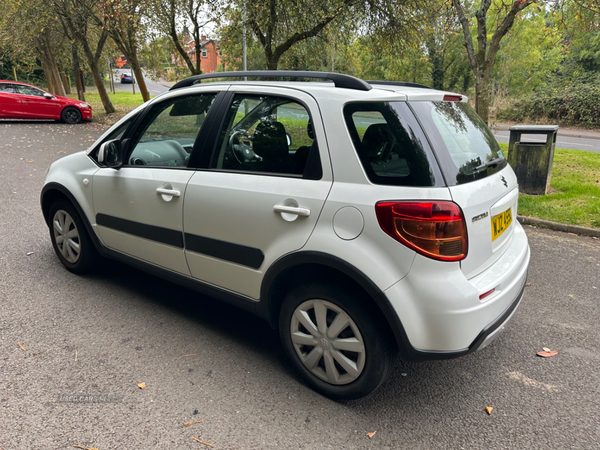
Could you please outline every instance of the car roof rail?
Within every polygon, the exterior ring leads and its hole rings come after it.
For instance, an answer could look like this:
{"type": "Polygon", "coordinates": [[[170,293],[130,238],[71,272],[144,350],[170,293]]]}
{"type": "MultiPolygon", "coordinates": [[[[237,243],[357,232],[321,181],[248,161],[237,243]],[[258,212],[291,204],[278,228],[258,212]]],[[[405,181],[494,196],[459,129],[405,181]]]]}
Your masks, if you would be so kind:
{"type": "Polygon", "coordinates": [[[268,70],[259,70],[256,71],[217,72],[192,76],[176,83],[170,90],[175,90],[184,87],[190,86],[200,81],[208,79],[221,78],[261,77],[270,78],[304,78],[321,79],[333,81],[335,87],[367,91],[373,89],[368,83],[361,79],[348,75],[338,73],[309,71],[290,71],[268,70]]]}
{"type": "Polygon", "coordinates": [[[370,84],[389,85],[394,86],[409,87],[413,87],[431,89],[435,89],[429,86],[417,83],[408,82],[394,81],[384,81],[370,80],[366,82],[370,84]]]}

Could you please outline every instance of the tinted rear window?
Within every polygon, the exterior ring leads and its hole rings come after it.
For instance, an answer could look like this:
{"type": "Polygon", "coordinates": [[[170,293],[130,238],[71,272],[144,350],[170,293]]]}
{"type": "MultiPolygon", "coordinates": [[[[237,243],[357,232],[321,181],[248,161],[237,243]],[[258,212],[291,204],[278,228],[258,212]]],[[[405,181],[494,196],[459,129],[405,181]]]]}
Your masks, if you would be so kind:
{"type": "Polygon", "coordinates": [[[412,111],[405,102],[363,102],[347,104],[344,109],[345,120],[358,156],[370,181],[375,184],[429,187],[444,185],[443,178],[427,140],[412,111]]]}
{"type": "Polygon", "coordinates": [[[503,169],[507,165],[505,157],[491,132],[479,116],[466,102],[427,102],[423,101],[409,103],[426,131],[442,169],[446,181],[449,186],[467,183],[486,177],[503,169]],[[486,166],[490,162],[495,164],[486,166]]]}

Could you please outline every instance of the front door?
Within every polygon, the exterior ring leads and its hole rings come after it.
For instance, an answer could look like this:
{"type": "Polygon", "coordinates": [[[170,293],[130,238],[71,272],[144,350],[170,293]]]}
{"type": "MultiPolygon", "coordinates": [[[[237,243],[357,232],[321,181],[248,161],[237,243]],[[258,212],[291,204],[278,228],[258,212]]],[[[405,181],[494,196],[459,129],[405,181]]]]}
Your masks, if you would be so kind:
{"type": "Polygon", "coordinates": [[[59,102],[56,98],[45,97],[46,92],[31,86],[17,85],[20,94],[23,111],[23,117],[26,118],[49,119],[56,119],[60,118],[61,110],[61,106],[59,102]]]}
{"type": "Polygon", "coordinates": [[[332,183],[324,134],[317,105],[313,98],[294,90],[293,99],[286,89],[272,89],[269,95],[262,94],[259,88],[246,86],[243,93],[234,96],[227,112],[217,144],[207,165],[193,175],[187,187],[184,208],[184,227],[187,259],[192,276],[203,281],[255,299],[260,298],[260,286],[265,272],[276,259],[304,246],[316,224],[332,183]]]}
{"type": "Polygon", "coordinates": [[[120,169],[102,168],[95,173],[93,182],[94,202],[98,231],[105,246],[109,248],[181,274],[190,274],[185,258],[182,224],[183,216],[183,201],[187,183],[195,171],[187,166],[197,140],[201,139],[205,132],[202,126],[207,113],[216,97],[216,93],[172,97],[153,106],[136,129],[128,134],[131,144],[123,165],[120,169]]]}

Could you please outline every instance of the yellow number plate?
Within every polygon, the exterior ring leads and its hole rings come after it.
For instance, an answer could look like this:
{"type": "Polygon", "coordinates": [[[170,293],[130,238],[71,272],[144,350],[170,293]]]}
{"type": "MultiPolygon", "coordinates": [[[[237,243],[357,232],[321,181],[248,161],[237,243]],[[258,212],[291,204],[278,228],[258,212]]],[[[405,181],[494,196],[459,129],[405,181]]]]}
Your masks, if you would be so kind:
{"type": "Polygon", "coordinates": [[[509,227],[512,222],[512,209],[510,208],[505,211],[493,217],[491,221],[492,229],[492,242],[496,239],[509,227]]]}

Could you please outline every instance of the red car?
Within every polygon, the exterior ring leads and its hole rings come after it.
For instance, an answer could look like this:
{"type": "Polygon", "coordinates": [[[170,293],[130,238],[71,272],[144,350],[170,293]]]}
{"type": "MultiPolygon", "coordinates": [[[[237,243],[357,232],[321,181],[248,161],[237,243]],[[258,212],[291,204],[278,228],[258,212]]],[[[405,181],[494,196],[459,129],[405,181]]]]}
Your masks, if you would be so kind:
{"type": "Polygon", "coordinates": [[[73,124],[92,119],[92,109],[90,105],[84,102],[66,97],[56,96],[34,86],[18,82],[0,80],[0,119],[48,119],[61,120],[66,123],[73,124]]]}

